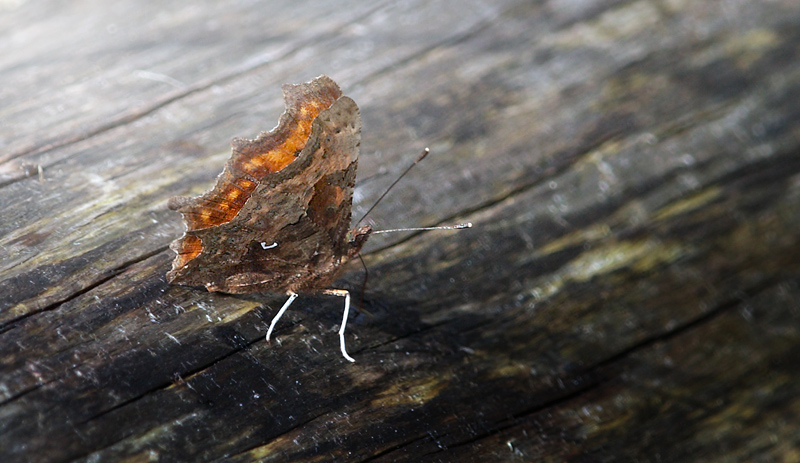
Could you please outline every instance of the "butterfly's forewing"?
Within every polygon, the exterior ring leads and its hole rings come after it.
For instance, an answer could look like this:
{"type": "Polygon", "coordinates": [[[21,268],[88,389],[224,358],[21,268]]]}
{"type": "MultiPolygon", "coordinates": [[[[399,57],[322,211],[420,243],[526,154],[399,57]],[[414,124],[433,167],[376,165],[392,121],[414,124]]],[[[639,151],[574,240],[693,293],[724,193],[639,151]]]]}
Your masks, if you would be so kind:
{"type": "Polygon", "coordinates": [[[360,233],[358,243],[349,242],[348,235],[360,137],[361,122],[357,105],[349,97],[342,97],[338,86],[325,75],[307,84],[284,87],[287,109],[276,128],[254,140],[234,139],[232,156],[212,191],[196,198],[176,198],[170,201],[170,207],[183,213],[187,227],[187,233],[171,246],[178,254],[167,277],[172,284],[204,285],[210,290],[238,293],[262,291],[284,292],[323,289],[335,277],[344,261],[360,248],[369,232],[360,233]]]}

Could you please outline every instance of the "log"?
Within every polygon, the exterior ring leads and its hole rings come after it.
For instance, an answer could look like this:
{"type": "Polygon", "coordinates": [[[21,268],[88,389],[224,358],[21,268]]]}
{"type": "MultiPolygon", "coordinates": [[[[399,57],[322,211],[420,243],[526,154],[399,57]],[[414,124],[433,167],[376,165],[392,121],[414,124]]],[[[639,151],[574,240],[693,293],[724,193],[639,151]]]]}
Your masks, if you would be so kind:
{"type": "Polygon", "coordinates": [[[800,444],[800,238],[800,4],[791,0],[747,3],[597,0],[581,2],[461,1],[252,3],[248,2],[64,2],[46,0],[0,4],[3,79],[0,141],[0,461],[22,461],[437,461],[794,461],[800,444]],[[278,294],[229,295],[167,284],[164,276],[174,256],[167,246],[183,232],[180,215],[165,207],[171,195],[198,195],[209,188],[230,154],[228,141],[273,128],[283,107],[279,85],[306,81],[327,73],[360,105],[364,128],[353,216],[359,217],[426,145],[433,153],[379,204],[369,219],[378,229],[472,222],[473,229],[373,236],[362,253],[370,276],[353,264],[335,286],[355,294],[346,337],[353,365],[338,353],[341,299],[302,294],[266,343],[266,328],[286,296],[278,294]]]}

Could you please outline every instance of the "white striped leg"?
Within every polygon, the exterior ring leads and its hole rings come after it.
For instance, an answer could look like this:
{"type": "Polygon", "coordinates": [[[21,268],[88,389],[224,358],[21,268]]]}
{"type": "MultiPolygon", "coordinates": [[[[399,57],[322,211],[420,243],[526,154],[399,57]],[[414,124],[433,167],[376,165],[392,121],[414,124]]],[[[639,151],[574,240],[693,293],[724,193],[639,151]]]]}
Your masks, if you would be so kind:
{"type": "Polygon", "coordinates": [[[345,297],[345,303],[343,317],[340,329],[338,333],[339,335],[341,352],[345,359],[351,362],[356,362],[353,358],[349,356],[346,350],[344,334],[349,313],[350,301],[350,293],[346,290],[329,289],[323,291],[324,294],[345,297]]]}
{"type": "Polygon", "coordinates": [[[269,341],[272,332],[277,322],[292,303],[299,295],[290,291],[288,294],[289,298],[284,304],[276,315],[271,322],[270,326],[266,335],[266,341],[269,341]]]}

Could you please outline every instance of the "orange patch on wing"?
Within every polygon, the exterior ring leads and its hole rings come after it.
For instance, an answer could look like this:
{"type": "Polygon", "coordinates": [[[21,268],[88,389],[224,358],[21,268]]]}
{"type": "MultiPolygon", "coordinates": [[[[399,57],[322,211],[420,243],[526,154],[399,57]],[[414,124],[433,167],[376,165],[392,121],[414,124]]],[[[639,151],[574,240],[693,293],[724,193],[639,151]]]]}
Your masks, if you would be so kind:
{"type": "Polygon", "coordinates": [[[201,253],[203,248],[201,240],[197,237],[192,235],[186,235],[182,242],[181,248],[177,255],[178,263],[178,267],[182,267],[201,253]]]}
{"type": "Polygon", "coordinates": [[[249,174],[257,178],[261,178],[269,173],[280,171],[292,162],[305,146],[310,135],[313,122],[320,112],[330,106],[334,101],[327,103],[324,107],[309,100],[309,105],[301,106],[295,123],[285,135],[284,141],[266,152],[256,153],[249,159],[243,162],[239,167],[249,174]]]}
{"type": "Polygon", "coordinates": [[[238,151],[238,156],[234,153],[232,166],[234,170],[243,171],[256,182],[239,175],[235,175],[226,167],[212,191],[197,199],[195,204],[182,210],[189,230],[204,229],[230,222],[244,206],[257,185],[257,181],[269,174],[280,171],[294,161],[305,146],[310,136],[314,121],[320,113],[331,106],[341,94],[337,86],[335,90],[327,89],[301,100],[294,101],[295,107],[287,111],[294,116],[279,130],[254,140],[245,141],[240,145],[235,145],[234,151],[238,151]]]}
{"type": "Polygon", "coordinates": [[[315,184],[314,193],[309,204],[307,211],[308,216],[316,223],[321,225],[325,228],[329,228],[339,220],[340,207],[345,199],[345,193],[343,189],[336,185],[332,185],[323,179],[315,184]]]}

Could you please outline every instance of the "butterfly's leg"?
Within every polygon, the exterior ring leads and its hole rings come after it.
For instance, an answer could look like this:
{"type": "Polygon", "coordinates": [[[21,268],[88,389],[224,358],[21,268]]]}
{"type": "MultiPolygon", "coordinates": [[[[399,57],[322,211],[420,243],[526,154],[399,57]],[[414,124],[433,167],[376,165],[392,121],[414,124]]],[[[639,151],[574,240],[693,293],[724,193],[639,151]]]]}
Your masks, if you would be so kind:
{"type": "Polygon", "coordinates": [[[284,304],[276,315],[271,322],[270,326],[266,335],[266,341],[270,341],[270,336],[276,324],[281,317],[288,308],[297,297],[298,295],[293,292],[288,292],[289,298],[284,304]]]}
{"type": "Polygon", "coordinates": [[[349,313],[350,301],[350,293],[346,290],[341,290],[330,289],[322,292],[325,294],[343,297],[345,298],[345,303],[343,317],[339,333],[341,352],[345,359],[351,362],[355,362],[355,360],[350,356],[348,354],[345,347],[345,341],[344,334],[349,313]]]}

